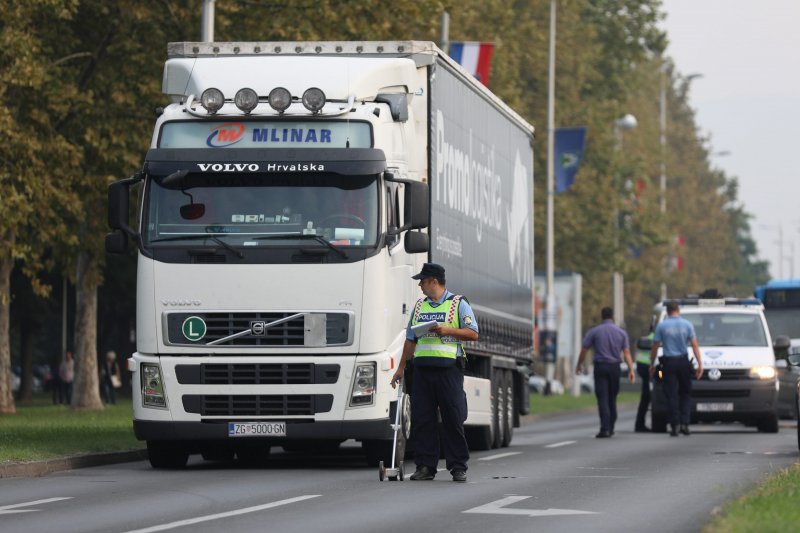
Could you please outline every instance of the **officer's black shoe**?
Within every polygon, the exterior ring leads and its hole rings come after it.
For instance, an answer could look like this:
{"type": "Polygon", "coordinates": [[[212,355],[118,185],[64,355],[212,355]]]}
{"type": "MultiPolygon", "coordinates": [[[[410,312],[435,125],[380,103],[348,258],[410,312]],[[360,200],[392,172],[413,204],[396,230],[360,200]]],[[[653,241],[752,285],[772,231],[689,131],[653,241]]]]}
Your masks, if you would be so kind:
{"type": "Polygon", "coordinates": [[[611,437],[611,433],[607,431],[603,431],[601,430],[596,436],[596,438],[609,438],[611,437]]]}
{"type": "Polygon", "coordinates": [[[681,424],[679,429],[680,433],[684,435],[689,436],[691,433],[687,424],[681,424]]]}
{"type": "Polygon", "coordinates": [[[436,472],[432,469],[424,465],[422,465],[417,467],[417,470],[410,477],[411,480],[433,480],[435,476],[436,472]]]}
{"type": "Polygon", "coordinates": [[[643,433],[652,432],[652,430],[646,426],[640,426],[635,428],[635,432],[639,433],[643,433]]]}
{"type": "Polygon", "coordinates": [[[455,482],[466,482],[467,478],[466,473],[464,470],[459,469],[455,469],[451,471],[452,479],[455,482]]]}
{"type": "Polygon", "coordinates": [[[677,437],[678,435],[678,427],[675,425],[671,425],[671,429],[670,434],[671,437],[677,437]]]}

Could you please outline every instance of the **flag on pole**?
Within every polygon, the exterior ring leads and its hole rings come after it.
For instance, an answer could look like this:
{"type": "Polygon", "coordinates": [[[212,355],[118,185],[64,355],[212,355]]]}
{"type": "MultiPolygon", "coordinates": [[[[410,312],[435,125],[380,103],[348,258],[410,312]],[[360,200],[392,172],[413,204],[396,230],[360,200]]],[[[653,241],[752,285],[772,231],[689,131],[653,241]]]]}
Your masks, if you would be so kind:
{"type": "Polygon", "coordinates": [[[574,181],[576,173],[582,160],[585,146],[585,139],[586,127],[576,127],[574,128],[557,128],[555,134],[555,159],[554,163],[555,171],[555,193],[561,193],[567,191],[574,181]]]}
{"type": "Polygon", "coordinates": [[[493,52],[493,43],[479,42],[450,42],[450,56],[458,63],[486,86],[488,87],[491,59],[493,52]]]}

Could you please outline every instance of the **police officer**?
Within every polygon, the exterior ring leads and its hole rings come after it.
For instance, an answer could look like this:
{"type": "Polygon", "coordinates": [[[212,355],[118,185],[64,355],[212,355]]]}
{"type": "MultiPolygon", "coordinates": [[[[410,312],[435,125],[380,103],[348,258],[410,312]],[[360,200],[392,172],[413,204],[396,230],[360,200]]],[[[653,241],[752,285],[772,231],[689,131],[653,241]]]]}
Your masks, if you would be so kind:
{"type": "Polygon", "coordinates": [[[702,360],[693,325],[679,316],[679,307],[677,301],[671,300],[666,305],[667,316],[655,329],[651,354],[650,376],[654,374],[658,347],[664,344],[661,362],[663,366],[663,388],[669,408],[670,436],[677,437],[680,423],[680,434],[690,435],[689,425],[691,403],[690,399],[692,370],[692,364],[688,357],[687,346],[691,344],[698,366],[694,376],[699,380],[703,372],[702,360]]]}
{"type": "Polygon", "coordinates": [[[628,377],[631,383],[635,383],[635,378],[627,333],[613,322],[613,309],[605,306],[601,311],[602,323],[589,330],[583,340],[576,368],[576,374],[580,375],[582,371],[583,361],[589,349],[593,349],[594,354],[593,358],[595,393],[597,399],[600,421],[600,431],[595,438],[608,438],[614,435],[614,429],[617,418],[616,399],[619,391],[621,354],[623,354],[628,368],[628,377]]]}
{"type": "Polygon", "coordinates": [[[393,388],[403,375],[408,362],[413,356],[411,419],[415,454],[416,472],[410,476],[410,480],[434,480],[440,455],[439,448],[437,408],[443,425],[442,442],[447,467],[454,482],[465,482],[469,454],[464,433],[463,423],[467,416],[466,397],[463,388],[465,356],[461,341],[474,341],[478,339],[478,326],[473,312],[465,297],[448,292],[445,285],[445,268],[434,263],[425,263],[420,272],[411,278],[417,280],[425,298],[418,300],[409,321],[401,360],[391,382],[393,388]],[[418,338],[410,327],[429,321],[438,323],[418,338]]]}
{"type": "MultiPolygon", "coordinates": [[[[650,375],[649,371],[650,365],[650,352],[645,350],[637,350],[636,361],[636,372],[641,380],[641,392],[635,424],[635,432],[649,432],[652,430],[646,426],[645,418],[651,401],[650,382],[650,375]]],[[[652,329],[646,337],[652,341],[654,334],[652,329]]]]}

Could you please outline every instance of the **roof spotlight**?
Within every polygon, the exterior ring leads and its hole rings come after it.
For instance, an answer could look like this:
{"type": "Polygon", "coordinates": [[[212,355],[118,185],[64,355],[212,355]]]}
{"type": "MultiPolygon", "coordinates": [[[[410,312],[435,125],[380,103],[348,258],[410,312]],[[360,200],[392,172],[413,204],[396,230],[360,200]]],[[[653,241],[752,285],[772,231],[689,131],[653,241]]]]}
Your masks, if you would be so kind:
{"type": "Polygon", "coordinates": [[[323,107],[325,105],[326,99],[324,92],[318,88],[309,88],[304,93],[302,97],[302,103],[308,110],[314,113],[318,113],[323,107]]]}
{"type": "Polygon", "coordinates": [[[219,89],[213,88],[209,88],[202,93],[200,101],[201,105],[206,109],[209,114],[215,114],[223,105],[225,100],[223,94],[219,89]]]}
{"type": "Polygon", "coordinates": [[[292,101],[291,93],[286,89],[282,87],[278,87],[271,90],[268,96],[268,103],[272,108],[280,113],[282,113],[291,105],[292,101]]]}
{"type": "Polygon", "coordinates": [[[235,94],[234,101],[235,105],[243,112],[249,114],[258,104],[259,99],[257,94],[253,89],[247,88],[242,88],[235,94]]]}

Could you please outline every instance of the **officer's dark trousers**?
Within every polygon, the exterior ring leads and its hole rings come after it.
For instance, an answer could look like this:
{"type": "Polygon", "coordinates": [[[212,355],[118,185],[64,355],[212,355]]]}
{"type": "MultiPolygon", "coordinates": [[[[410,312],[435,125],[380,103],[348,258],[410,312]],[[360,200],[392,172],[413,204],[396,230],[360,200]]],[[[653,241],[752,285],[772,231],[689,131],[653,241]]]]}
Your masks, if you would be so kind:
{"type": "Polygon", "coordinates": [[[443,428],[442,435],[442,445],[448,470],[461,469],[466,471],[469,454],[464,433],[463,424],[467,416],[466,398],[463,387],[463,373],[457,366],[443,367],[424,367],[414,364],[411,403],[411,419],[416,465],[436,469],[440,456],[437,409],[441,414],[443,428]]]}
{"type": "Polygon", "coordinates": [[[690,410],[691,404],[690,395],[691,391],[693,367],[687,356],[677,356],[673,357],[661,357],[661,362],[663,366],[663,384],[664,392],[669,409],[668,420],[671,425],[684,424],[688,425],[690,421],[690,410]]]}
{"type": "Polygon", "coordinates": [[[640,429],[646,427],[645,419],[651,400],[649,364],[637,362],[636,365],[637,374],[641,381],[641,392],[636,419],[635,426],[636,429],[640,429]]]}
{"type": "Polygon", "coordinates": [[[613,432],[617,418],[616,399],[619,391],[620,375],[621,375],[619,363],[600,363],[594,362],[594,371],[595,393],[597,399],[600,419],[600,431],[613,432]]]}

